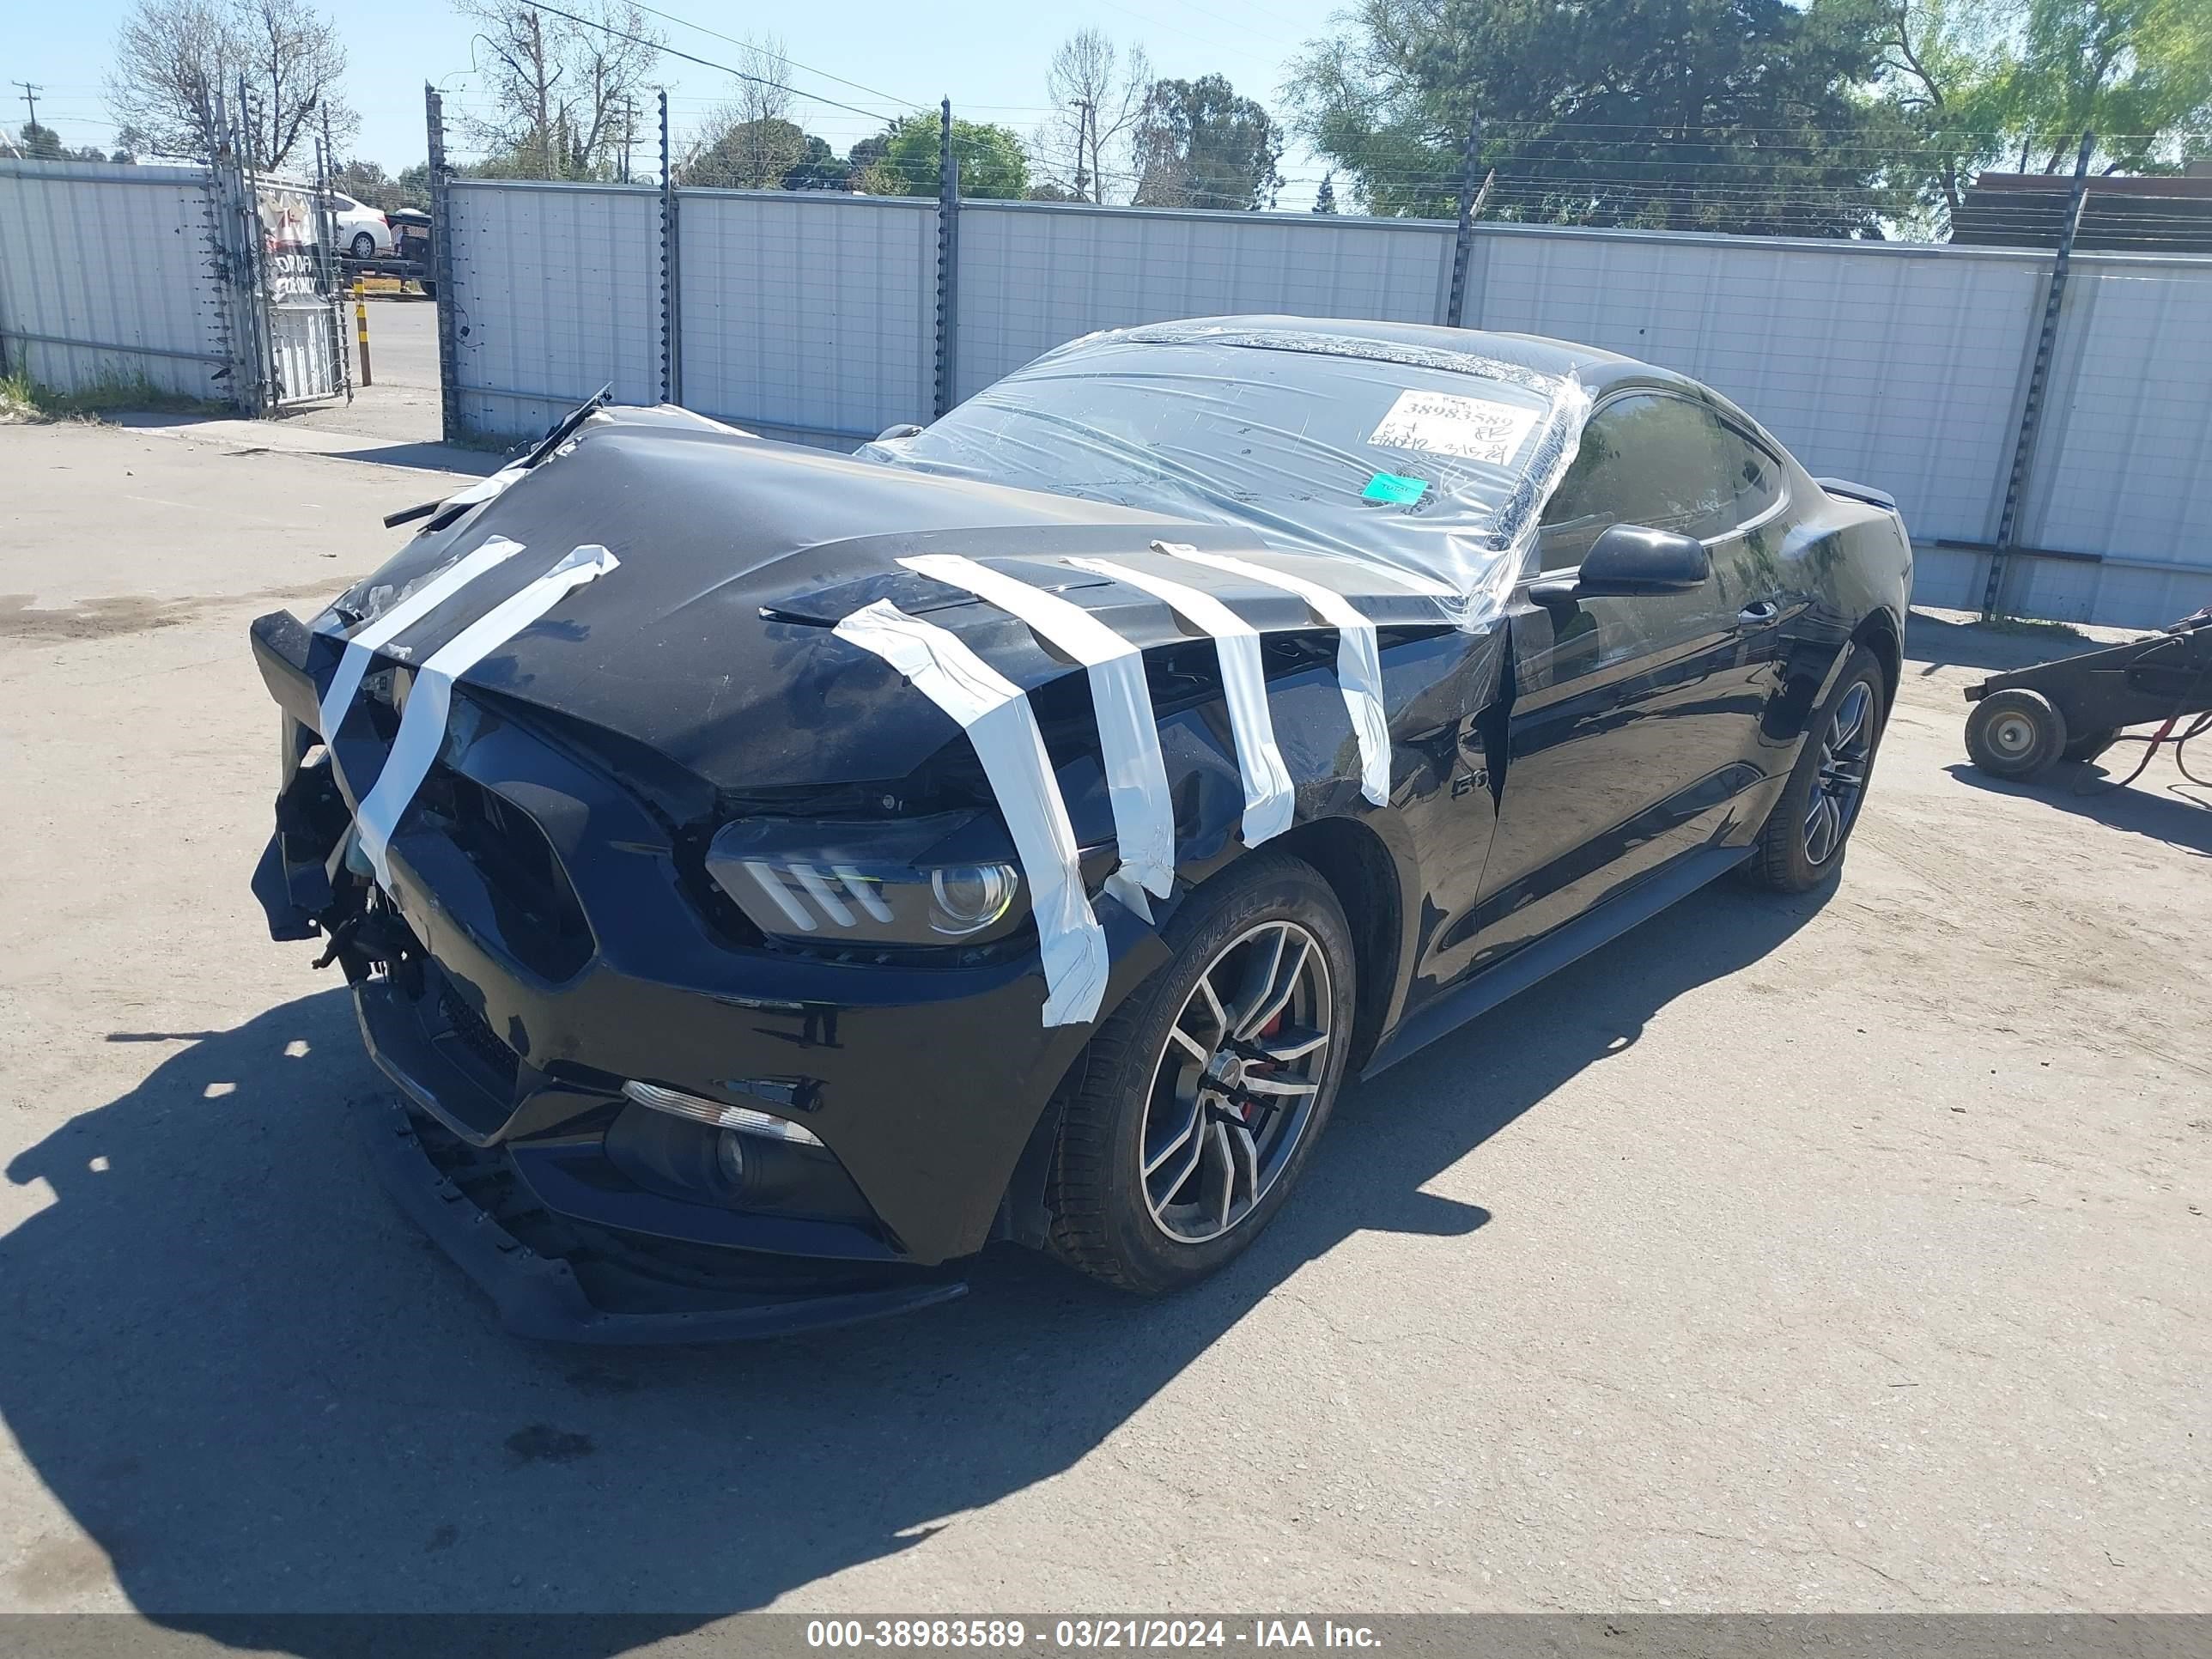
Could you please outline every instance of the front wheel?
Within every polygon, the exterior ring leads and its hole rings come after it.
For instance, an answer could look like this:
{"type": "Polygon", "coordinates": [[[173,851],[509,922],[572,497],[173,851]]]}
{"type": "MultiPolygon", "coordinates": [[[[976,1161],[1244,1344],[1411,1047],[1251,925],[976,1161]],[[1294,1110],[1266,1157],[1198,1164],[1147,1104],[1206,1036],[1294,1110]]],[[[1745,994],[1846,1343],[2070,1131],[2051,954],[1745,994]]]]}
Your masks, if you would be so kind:
{"type": "Polygon", "coordinates": [[[1256,854],[1186,901],[1166,932],[1176,956],[1101,1024],[1064,1084],[1049,1192],[1053,1253],[1079,1270],[1127,1291],[1155,1295],[1195,1283],[1243,1251],[1285,1200],[1327,1120],[1346,1064],[1357,971],[1350,928],[1333,890],[1312,867],[1284,854],[1256,854]]]}
{"type": "Polygon", "coordinates": [[[352,240],[349,251],[355,259],[366,261],[375,254],[376,244],[372,234],[364,231],[356,234],[352,240]]]}
{"type": "Polygon", "coordinates": [[[1838,866],[1863,800],[1886,720],[1886,680],[1880,662],[1866,647],[1856,646],[1833,689],[1815,712],[1803,750],[1742,868],[1753,884],[1784,892],[1804,892],[1827,878],[1838,866]]]}

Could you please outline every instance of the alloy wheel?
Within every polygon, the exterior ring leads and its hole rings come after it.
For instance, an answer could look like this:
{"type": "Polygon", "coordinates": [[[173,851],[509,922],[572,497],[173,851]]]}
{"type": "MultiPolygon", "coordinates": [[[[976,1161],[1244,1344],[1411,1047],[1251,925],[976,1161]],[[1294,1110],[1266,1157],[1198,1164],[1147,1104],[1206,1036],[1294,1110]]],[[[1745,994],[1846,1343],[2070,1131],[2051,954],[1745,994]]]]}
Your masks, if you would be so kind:
{"type": "Polygon", "coordinates": [[[1854,682],[1837,708],[1821,742],[1815,781],[1802,830],[1804,851],[1808,863],[1818,867],[1839,851],[1863,796],[1874,738],[1872,717],[1873,691],[1866,680],[1854,682]]]}
{"type": "Polygon", "coordinates": [[[1140,1129],[1139,1161],[1146,1203],[1155,1225],[1177,1243],[1197,1244],[1221,1237],[1252,1213],[1291,1161],[1312,1120],[1331,1042],[1332,987],[1326,957],[1316,935],[1295,921],[1271,921],[1250,928],[1219,951],[1200,975],[1162,1045],[1140,1129]]]}

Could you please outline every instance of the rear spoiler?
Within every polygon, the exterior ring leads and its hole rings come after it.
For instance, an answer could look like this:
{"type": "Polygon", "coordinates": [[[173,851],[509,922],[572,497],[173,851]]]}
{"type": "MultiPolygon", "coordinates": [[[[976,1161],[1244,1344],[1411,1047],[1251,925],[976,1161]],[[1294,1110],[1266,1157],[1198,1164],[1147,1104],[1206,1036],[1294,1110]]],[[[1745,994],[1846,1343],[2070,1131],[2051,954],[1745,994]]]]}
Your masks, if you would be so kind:
{"type": "Polygon", "coordinates": [[[1899,511],[1895,498],[1888,493],[1874,487],[1832,477],[1815,477],[1814,482],[1830,495],[1856,501],[1896,514],[1899,511]]]}

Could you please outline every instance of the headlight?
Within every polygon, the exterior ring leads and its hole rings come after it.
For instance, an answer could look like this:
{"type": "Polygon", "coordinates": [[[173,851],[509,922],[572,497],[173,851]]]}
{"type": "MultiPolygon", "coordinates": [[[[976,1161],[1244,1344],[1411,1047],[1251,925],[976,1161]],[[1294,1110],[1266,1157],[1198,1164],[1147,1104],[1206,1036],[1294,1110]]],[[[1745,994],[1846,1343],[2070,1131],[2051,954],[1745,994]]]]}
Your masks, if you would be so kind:
{"type": "Polygon", "coordinates": [[[714,880],[765,934],[817,943],[933,945],[988,942],[1014,931],[1024,916],[1018,867],[979,844],[974,815],[948,814],[911,819],[860,823],[757,819],[725,826],[710,844],[705,864],[714,880]]]}

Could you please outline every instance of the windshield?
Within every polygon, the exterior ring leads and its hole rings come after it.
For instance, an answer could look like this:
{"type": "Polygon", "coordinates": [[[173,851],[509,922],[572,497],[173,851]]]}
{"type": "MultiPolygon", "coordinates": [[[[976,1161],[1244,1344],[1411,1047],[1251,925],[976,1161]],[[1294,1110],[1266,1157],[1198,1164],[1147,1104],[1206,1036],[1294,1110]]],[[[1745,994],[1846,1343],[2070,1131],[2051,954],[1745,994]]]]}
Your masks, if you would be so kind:
{"type": "Polygon", "coordinates": [[[1094,499],[1179,517],[1250,526],[1272,546],[1380,562],[1441,582],[1462,600],[1510,584],[1531,553],[1536,512],[1571,459],[1587,402],[1576,381],[1487,357],[1308,331],[1182,328],[1170,325],[1085,338],[1036,360],[912,436],[869,444],[859,453],[880,463],[1094,499]]]}

